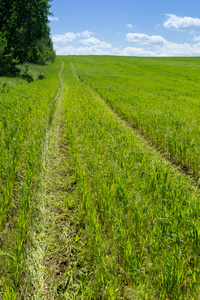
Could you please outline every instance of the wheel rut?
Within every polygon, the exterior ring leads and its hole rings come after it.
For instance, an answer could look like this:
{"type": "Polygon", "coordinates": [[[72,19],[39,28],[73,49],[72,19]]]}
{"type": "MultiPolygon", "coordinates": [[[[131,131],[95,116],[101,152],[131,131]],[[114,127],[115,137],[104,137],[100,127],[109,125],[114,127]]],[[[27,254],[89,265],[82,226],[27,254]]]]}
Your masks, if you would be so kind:
{"type": "Polygon", "coordinates": [[[37,209],[35,219],[35,223],[30,234],[31,238],[31,243],[27,253],[27,266],[28,274],[26,283],[27,287],[24,292],[23,299],[62,299],[62,287],[65,286],[64,278],[64,274],[67,268],[70,264],[69,258],[73,258],[71,237],[73,236],[73,231],[70,226],[70,221],[73,215],[70,209],[70,204],[76,196],[75,179],[69,163],[67,142],[65,135],[65,118],[64,99],[66,88],[65,84],[62,78],[62,73],[64,69],[64,64],[62,61],[62,67],[59,73],[60,79],[60,87],[57,96],[57,100],[56,107],[51,124],[48,131],[44,145],[43,156],[43,169],[41,173],[41,179],[36,201],[37,201],[37,209]]]}
{"type": "Polygon", "coordinates": [[[169,155],[165,149],[162,149],[149,138],[138,128],[129,122],[127,120],[124,116],[120,115],[120,113],[115,110],[99,95],[97,91],[93,89],[90,85],[80,79],[76,73],[75,67],[74,67],[73,63],[70,62],[72,68],[72,72],[75,78],[79,81],[83,83],[90,91],[93,95],[107,106],[108,110],[133,131],[140,138],[142,143],[149,147],[154,151],[159,154],[162,158],[170,163],[173,168],[174,168],[184,176],[188,177],[191,181],[192,185],[199,190],[200,190],[200,181],[198,177],[193,174],[191,170],[186,166],[179,163],[175,160],[174,159],[169,157],[169,155]]]}

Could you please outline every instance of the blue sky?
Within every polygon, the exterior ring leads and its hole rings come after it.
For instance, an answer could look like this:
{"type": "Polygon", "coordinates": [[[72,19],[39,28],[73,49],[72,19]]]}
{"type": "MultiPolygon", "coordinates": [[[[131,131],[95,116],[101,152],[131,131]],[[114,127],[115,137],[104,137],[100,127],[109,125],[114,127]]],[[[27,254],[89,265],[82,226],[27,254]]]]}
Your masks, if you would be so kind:
{"type": "Polygon", "coordinates": [[[51,35],[57,55],[64,55],[75,54],[82,55],[86,54],[101,55],[148,56],[200,56],[200,0],[194,0],[122,0],[53,0],[51,3],[51,11],[53,15],[50,19],[51,35]]]}

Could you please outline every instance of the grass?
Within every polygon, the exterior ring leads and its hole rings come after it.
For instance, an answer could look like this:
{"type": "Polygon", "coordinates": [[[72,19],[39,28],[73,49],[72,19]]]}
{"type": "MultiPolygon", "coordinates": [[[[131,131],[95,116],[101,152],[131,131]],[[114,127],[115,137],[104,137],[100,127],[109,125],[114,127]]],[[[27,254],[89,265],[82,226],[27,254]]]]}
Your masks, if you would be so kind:
{"type": "Polygon", "coordinates": [[[125,57],[116,59],[115,57],[99,57],[95,58],[87,56],[83,58],[71,58],[77,72],[77,76],[99,93],[110,106],[131,125],[137,129],[161,150],[165,151],[168,158],[172,160],[198,179],[199,177],[199,118],[198,114],[199,104],[199,58],[141,58],[125,57]]]}
{"type": "Polygon", "coordinates": [[[59,86],[58,71],[60,67],[59,60],[54,66],[50,66],[43,74],[48,78],[28,84],[20,77],[12,78],[2,77],[0,83],[1,92],[0,103],[1,108],[0,115],[1,140],[0,147],[0,178],[2,183],[0,190],[0,219],[1,241],[1,248],[0,269],[1,274],[0,289],[5,299],[15,299],[17,296],[17,290],[23,277],[24,271],[24,265],[25,247],[29,230],[32,220],[32,197],[37,187],[38,182],[37,175],[40,171],[41,165],[41,146],[50,122],[50,118],[55,108],[55,96],[59,86]]]}
{"type": "Polygon", "coordinates": [[[21,78],[2,78],[0,85],[2,89],[7,89],[1,100],[6,103],[0,119],[1,133],[3,139],[0,156],[2,185],[1,196],[3,205],[1,223],[1,283],[0,288],[3,299],[87,299],[197,299],[199,295],[199,236],[200,232],[199,215],[198,163],[192,163],[198,150],[198,131],[193,135],[198,128],[198,58],[154,59],[106,57],[59,57],[55,65],[46,67],[43,79],[27,83],[21,78]],[[183,168],[188,169],[193,178],[187,175],[183,168]],[[160,149],[166,151],[167,156],[163,156],[160,149]],[[163,96],[168,97],[168,101],[161,100],[163,96]],[[61,60],[63,66],[58,76],[58,71],[61,67],[61,60]],[[189,142],[192,137],[194,143],[189,142]]]}
{"type": "Polygon", "coordinates": [[[90,299],[100,298],[104,299],[133,298],[137,293],[139,299],[159,298],[179,299],[184,295],[185,299],[194,297],[195,288],[199,278],[198,241],[199,224],[198,220],[199,212],[199,192],[192,184],[191,180],[182,174],[161,156],[152,149],[141,137],[135,133],[109,109],[102,99],[96,97],[85,84],[80,82],[73,76],[70,64],[65,74],[65,81],[68,85],[68,92],[65,99],[66,103],[66,127],[72,162],[77,175],[83,209],[86,215],[87,249],[88,255],[91,259],[88,275],[83,283],[82,297],[90,299]]]}
{"type": "Polygon", "coordinates": [[[75,206],[77,200],[74,175],[67,158],[68,150],[63,123],[65,119],[63,112],[63,96],[65,88],[63,80],[60,94],[54,116],[53,122],[47,135],[43,153],[43,171],[41,175],[40,185],[35,199],[36,203],[35,207],[36,215],[35,225],[31,229],[30,237],[31,242],[27,251],[27,262],[26,260],[27,269],[30,275],[27,279],[27,288],[23,294],[24,298],[45,299],[62,299],[62,291],[66,284],[66,279],[62,276],[65,270],[73,267],[73,236],[76,229],[78,210],[75,206]],[[69,226],[69,222],[73,222],[74,225],[69,226]]]}

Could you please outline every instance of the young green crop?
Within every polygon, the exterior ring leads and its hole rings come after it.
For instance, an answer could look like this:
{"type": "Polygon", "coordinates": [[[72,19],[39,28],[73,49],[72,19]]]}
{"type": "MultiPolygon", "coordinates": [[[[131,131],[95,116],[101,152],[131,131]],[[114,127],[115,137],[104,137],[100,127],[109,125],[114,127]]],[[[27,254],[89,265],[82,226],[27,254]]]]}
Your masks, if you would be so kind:
{"type": "MultiPolygon", "coordinates": [[[[200,225],[199,220],[199,190],[193,186],[193,181],[160,155],[159,151],[155,151],[144,138],[130,127],[131,122],[161,147],[167,150],[172,159],[192,169],[194,174],[198,175],[198,164],[195,170],[190,162],[196,156],[189,156],[190,149],[197,149],[198,134],[193,135],[194,140],[191,144],[184,146],[197,126],[199,117],[195,113],[198,103],[197,93],[194,88],[184,94],[185,103],[182,103],[183,92],[178,100],[173,102],[173,91],[180,93],[180,79],[185,83],[190,77],[192,85],[198,86],[194,79],[198,79],[196,60],[188,59],[149,59],[98,57],[74,57],[60,58],[63,62],[62,76],[66,86],[62,88],[62,107],[65,118],[59,125],[67,145],[66,159],[73,175],[73,183],[76,187],[76,198],[73,204],[78,208],[69,210],[66,216],[62,210],[62,225],[66,217],[66,226],[76,229],[66,243],[70,247],[69,257],[65,257],[66,268],[62,282],[55,293],[62,299],[197,299],[199,294],[198,282],[200,277],[199,242],[200,225]],[[158,95],[154,98],[155,86],[163,98],[168,89],[168,101],[160,103],[158,95]],[[92,90],[95,89],[108,101],[109,105],[92,90]],[[121,116],[129,121],[129,125],[122,120],[121,116]],[[171,85],[164,84],[167,77],[171,85]],[[180,76],[180,71],[184,68],[185,72],[180,76]],[[77,217],[74,211],[80,211],[77,217]],[[189,111],[194,116],[189,118],[189,111]],[[189,93],[194,101],[188,98],[189,93]],[[190,127],[186,126],[190,119],[190,127]],[[118,113],[113,112],[110,106],[118,113]]],[[[27,295],[31,295],[31,288],[22,276],[30,276],[24,266],[26,255],[26,245],[30,227],[35,218],[34,195],[38,188],[39,175],[42,167],[41,154],[46,132],[53,119],[59,84],[58,71],[61,66],[59,59],[56,64],[47,67],[42,80],[38,79],[29,84],[20,79],[2,78],[0,82],[1,93],[0,110],[0,176],[1,180],[0,203],[1,219],[0,217],[2,247],[0,253],[0,262],[1,276],[0,287],[2,299],[17,299],[19,290],[30,289],[27,295]]],[[[54,172],[58,172],[63,199],[68,198],[70,191],[62,181],[68,182],[67,174],[56,165],[54,172]]],[[[55,243],[60,234],[54,231],[52,248],[63,245],[57,252],[67,248],[63,243],[55,243]]],[[[46,233],[51,246],[51,232],[46,233]]],[[[42,288],[38,287],[42,297],[42,288]]],[[[49,296],[47,288],[44,294],[49,296]]]]}
{"type": "Polygon", "coordinates": [[[199,58],[146,58],[120,57],[81,57],[77,58],[71,57],[78,76],[101,95],[115,111],[152,141],[158,148],[166,151],[168,157],[177,164],[181,164],[183,168],[192,173],[195,177],[199,178],[200,154],[199,145],[200,141],[199,134],[200,121],[198,113],[200,102],[199,94],[200,90],[199,82],[200,78],[199,71],[199,58]]]}
{"type": "MultiPolygon", "coordinates": [[[[70,151],[71,164],[75,170],[80,190],[80,200],[85,213],[86,222],[85,237],[84,261],[86,270],[80,279],[81,288],[76,295],[77,299],[181,299],[195,299],[199,274],[199,257],[198,253],[199,245],[199,193],[192,185],[191,180],[187,178],[151,148],[140,136],[136,134],[108,108],[102,99],[95,96],[85,84],[78,81],[72,73],[73,67],[65,60],[65,81],[68,86],[65,97],[66,107],[66,130],[70,151]]],[[[70,57],[69,61],[74,64],[75,59],[70,57]]],[[[81,58],[77,58],[80,65],[81,58]]]]}
{"type": "Polygon", "coordinates": [[[40,156],[45,134],[51,121],[53,112],[55,108],[56,94],[59,87],[59,81],[58,72],[61,65],[59,60],[55,65],[50,65],[43,70],[43,79],[38,79],[29,84],[23,79],[19,78],[11,78],[1,77],[0,82],[1,95],[0,98],[0,141],[0,179],[1,183],[0,190],[0,229],[1,233],[0,268],[0,273],[1,277],[0,284],[0,289],[4,299],[16,299],[19,288],[24,267],[23,263],[25,252],[25,245],[29,229],[32,219],[32,208],[35,205],[31,201],[37,186],[37,179],[41,166],[41,161],[40,156]]]}

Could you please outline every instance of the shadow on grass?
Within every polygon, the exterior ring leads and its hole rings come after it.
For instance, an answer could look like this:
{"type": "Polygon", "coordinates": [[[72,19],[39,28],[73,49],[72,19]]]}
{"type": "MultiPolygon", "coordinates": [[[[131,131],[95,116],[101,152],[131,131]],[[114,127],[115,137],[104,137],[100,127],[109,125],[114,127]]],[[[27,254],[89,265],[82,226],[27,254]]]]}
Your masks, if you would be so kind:
{"type": "Polygon", "coordinates": [[[19,75],[15,77],[17,77],[27,80],[28,83],[30,83],[34,81],[33,76],[29,74],[23,73],[25,74],[17,74],[19,75]]]}
{"type": "Polygon", "coordinates": [[[12,69],[12,71],[5,72],[4,74],[0,75],[1,76],[12,78],[18,78],[26,80],[29,84],[30,83],[39,79],[41,80],[45,78],[45,76],[43,74],[39,73],[39,74],[34,76],[34,75],[30,73],[30,72],[27,68],[24,70],[21,69],[17,67],[14,69],[12,69]]]}

